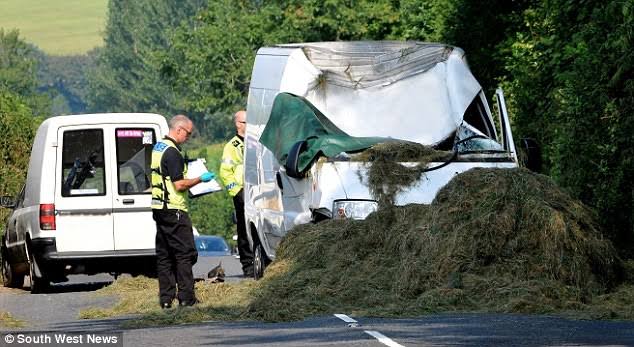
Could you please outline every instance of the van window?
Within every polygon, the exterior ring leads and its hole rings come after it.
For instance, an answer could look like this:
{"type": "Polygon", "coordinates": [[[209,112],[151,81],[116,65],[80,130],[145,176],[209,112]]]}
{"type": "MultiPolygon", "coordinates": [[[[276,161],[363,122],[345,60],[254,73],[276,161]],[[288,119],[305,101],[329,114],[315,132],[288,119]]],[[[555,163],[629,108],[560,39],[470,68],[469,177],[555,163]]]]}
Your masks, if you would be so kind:
{"type": "Polygon", "coordinates": [[[65,131],[63,135],[62,154],[62,196],[66,197],[75,196],[87,196],[106,195],[105,176],[104,147],[103,142],[103,129],[83,129],[81,130],[65,131]]]}
{"type": "Polygon", "coordinates": [[[486,112],[482,101],[479,95],[477,95],[467,109],[464,115],[463,120],[478,130],[485,135],[495,140],[495,134],[493,128],[493,126],[490,122],[486,112]]]}
{"type": "Polygon", "coordinates": [[[151,170],[151,155],[153,146],[156,141],[155,133],[153,129],[139,128],[128,128],[124,129],[116,129],[115,133],[116,139],[116,143],[118,183],[118,193],[121,195],[140,194],[144,193],[151,194],[150,178],[151,170]]]}

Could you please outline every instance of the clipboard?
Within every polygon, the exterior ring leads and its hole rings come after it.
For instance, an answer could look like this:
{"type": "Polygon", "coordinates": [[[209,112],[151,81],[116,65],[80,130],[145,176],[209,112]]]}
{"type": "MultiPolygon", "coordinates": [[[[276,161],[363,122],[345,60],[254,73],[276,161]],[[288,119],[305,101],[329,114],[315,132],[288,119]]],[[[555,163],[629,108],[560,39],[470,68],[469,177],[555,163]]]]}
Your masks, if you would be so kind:
{"type": "MultiPolygon", "coordinates": [[[[190,198],[194,198],[198,197],[223,190],[218,182],[215,178],[207,182],[202,182],[191,187],[188,191],[190,198]]],[[[187,171],[186,178],[191,179],[199,177],[204,173],[208,171],[205,165],[205,159],[201,158],[197,158],[199,159],[192,160],[187,163],[187,171]]]]}

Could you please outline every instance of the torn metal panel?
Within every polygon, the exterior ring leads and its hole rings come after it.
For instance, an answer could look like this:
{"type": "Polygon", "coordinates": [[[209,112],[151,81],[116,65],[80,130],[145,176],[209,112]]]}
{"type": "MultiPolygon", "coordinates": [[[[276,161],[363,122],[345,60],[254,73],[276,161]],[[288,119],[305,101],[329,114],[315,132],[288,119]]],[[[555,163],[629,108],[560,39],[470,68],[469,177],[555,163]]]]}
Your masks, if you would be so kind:
{"type": "Polygon", "coordinates": [[[446,45],[425,43],[384,41],[378,42],[333,42],[314,44],[284,45],[285,48],[298,47],[289,55],[280,84],[280,92],[288,92],[305,97],[338,127],[351,136],[366,137],[372,136],[391,137],[432,146],[450,136],[462,122],[465,111],[481,88],[469,70],[461,49],[446,45]]]}

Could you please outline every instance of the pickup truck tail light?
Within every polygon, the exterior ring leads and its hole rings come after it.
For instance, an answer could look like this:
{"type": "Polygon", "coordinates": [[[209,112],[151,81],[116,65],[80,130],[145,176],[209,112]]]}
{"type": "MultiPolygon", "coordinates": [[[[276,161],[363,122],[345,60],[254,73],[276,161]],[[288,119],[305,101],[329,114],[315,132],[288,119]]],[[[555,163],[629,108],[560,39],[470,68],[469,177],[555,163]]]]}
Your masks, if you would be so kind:
{"type": "Polygon", "coordinates": [[[56,230],[55,209],[55,204],[40,204],[39,221],[41,230],[56,230]]]}

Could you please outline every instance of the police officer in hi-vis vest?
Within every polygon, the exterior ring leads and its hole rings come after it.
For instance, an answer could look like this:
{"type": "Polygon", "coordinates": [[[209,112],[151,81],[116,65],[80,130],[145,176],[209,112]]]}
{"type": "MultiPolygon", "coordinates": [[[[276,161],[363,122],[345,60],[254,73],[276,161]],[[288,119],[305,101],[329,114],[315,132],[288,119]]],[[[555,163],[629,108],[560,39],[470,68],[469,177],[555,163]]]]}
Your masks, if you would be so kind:
{"type": "Polygon", "coordinates": [[[234,121],[237,134],[224,146],[221,165],[220,166],[219,175],[228,193],[233,199],[237,220],[238,251],[244,275],[248,277],[253,276],[253,254],[248,241],[244,215],[243,183],[243,179],[244,168],[243,164],[244,148],[244,139],[246,127],[246,113],[243,109],[234,114],[234,121]]]}
{"type": "Polygon", "coordinates": [[[153,217],[157,225],[156,242],[157,270],[159,285],[159,301],[162,308],[170,308],[174,300],[177,296],[180,306],[192,306],[198,302],[194,292],[194,281],[192,267],[196,263],[198,254],[195,246],[191,221],[188,215],[185,196],[189,188],[201,182],[207,182],[214,178],[214,173],[206,172],[199,177],[190,179],[185,178],[187,169],[180,146],[188,140],[194,129],[193,122],[184,115],[176,115],[169,122],[169,134],[154,146],[151,159],[152,205],[153,217]]]}

